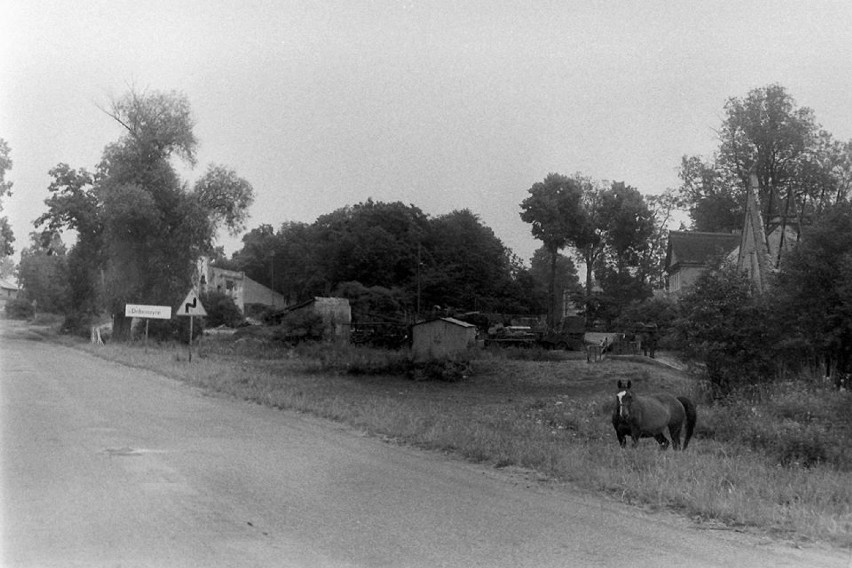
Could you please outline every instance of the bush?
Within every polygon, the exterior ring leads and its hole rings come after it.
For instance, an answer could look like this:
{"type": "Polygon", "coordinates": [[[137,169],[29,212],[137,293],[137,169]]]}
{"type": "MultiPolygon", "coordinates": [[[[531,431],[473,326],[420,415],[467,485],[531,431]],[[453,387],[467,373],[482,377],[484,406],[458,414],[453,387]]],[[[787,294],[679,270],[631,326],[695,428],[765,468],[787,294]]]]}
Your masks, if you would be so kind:
{"type": "Polygon", "coordinates": [[[91,328],[99,323],[99,318],[93,314],[81,312],[73,312],[65,316],[61,329],[62,333],[86,338],[90,338],[91,328]]]}
{"type": "Polygon", "coordinates": [[[757,385],[773,380],[778,372],[780,359],[775,348],[780,342],[783,326],[773,324],[773,312],[763,296],[757,292],[749,278],[731,265],[706,272],[681,299],[681,317],[676,323],[676,336],[685,357],[699,363],[705,370],[706,376],[713,388],[714,397],[721,398],[744,386],[757,385]]]}
{"type": "Polygon", "coordinates": [[[242,314],[231,296],[221,292],[211,291],[201,295],[200,300],[207,313],[205,320],[205,327],[217,327],[222,325],[230,327],[237,327],[244,319],[242,314]]]}
{"type": "MultiPolygon", "coordinates": [[[[188,343],[189,339],[190,317],[174,317],[168,320],[154,319],[149,320],[148,327],[149,338],[159,341],[177,341],[181,343],[188,343]]],[[[203,334],[204,328],[204,319],[196,317],[192,323],[192,337],[194,341],[203,334]]],[[[141,331],[144,335],[144,324],[141,331]]]]}
{"type": "Polygon", "coordinates": [[[14,298],[7,301],[5,307],[5,312],[6,316],[12,319],[24,320],[32,318],[35,313],[35,311],[31,303],[21,298],[14,298]]]}
{"type": "Polygon", "coordinates": [[[323,319],[321,315],[313,312],[302,310],[285,314],[274,336],[276,340],[286,343],[296,344],[305,341],[317,341],[322,339],[325,327],[323,319]]]}
{"type": "Polygon", "coordinates": [[[470,361],[447,359],[443,360],[432,360],[427,362],[421,367],[415,368],[413,372],[413,377],[416,380],[433,380],[445,382],[459,382],[466,379],[472,375],[472,367],[470,361]]]}
{"type": "Polygon", "coordinates": [[[824,463],[840,470],[852,470],[852,456],[847,449],[847,441],[852,432],[852,418],[846,410],[852,396],[839,394],[827,389],[799,382],[777,384],[771,389],[763,389],[759,394],[752,388],[753,397],[738,393],[712,405],[700,408],[696,436],[745,447],[762,453],[778,465],[808,467],[824,463]]]}

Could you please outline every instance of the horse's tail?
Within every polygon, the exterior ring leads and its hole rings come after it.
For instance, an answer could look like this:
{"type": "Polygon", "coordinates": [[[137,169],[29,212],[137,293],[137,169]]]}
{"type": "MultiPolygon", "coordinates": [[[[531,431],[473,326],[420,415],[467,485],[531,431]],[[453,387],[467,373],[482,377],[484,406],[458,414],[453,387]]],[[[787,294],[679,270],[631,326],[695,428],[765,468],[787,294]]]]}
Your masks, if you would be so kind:
{"type": "Polygon", "coordinates": [[[684,396],[678,396],[677,399],[684,407],[686,415],[686,425],[685,438],[682,447],[685,451],[693,434],[697,419],[697,412],[696,407],[690,399],[684,396]]]}

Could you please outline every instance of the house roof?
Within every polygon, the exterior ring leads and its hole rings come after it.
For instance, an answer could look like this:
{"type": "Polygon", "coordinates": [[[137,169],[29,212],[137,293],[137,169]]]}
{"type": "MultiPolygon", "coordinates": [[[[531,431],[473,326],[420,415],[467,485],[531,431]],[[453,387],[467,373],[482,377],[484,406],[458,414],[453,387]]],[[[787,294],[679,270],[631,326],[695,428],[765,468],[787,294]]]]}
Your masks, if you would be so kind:
{"type": "Polygon", "coordinates": [[[680,266],[702,266],[715,257],[727,254],[740,244],[741,235],[733,233],[689,232],[687,231],[670,231],[666,259],[666,271],[671,271],[680,266]]]}
{"type": "Polygon", "coordinates": [[[20,288],[14,284],[4,279],[0,279],[0,289],[13,290],[17,290],[20,288]]]}

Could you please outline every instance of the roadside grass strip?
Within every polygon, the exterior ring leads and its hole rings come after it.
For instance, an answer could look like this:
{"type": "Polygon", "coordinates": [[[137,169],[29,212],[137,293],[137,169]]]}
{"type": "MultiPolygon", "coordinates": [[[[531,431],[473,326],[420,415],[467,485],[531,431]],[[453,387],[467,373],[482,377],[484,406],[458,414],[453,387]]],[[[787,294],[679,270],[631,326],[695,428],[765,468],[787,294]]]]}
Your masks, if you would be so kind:
{"type": "MultiPolygon", "coordinates": [[[[531,470],[554,486],[564,482],[607,494],[613,499],[648,508],[674,510],[714,529],[721,523],[728,530],[756,530],[794,541],[821,541],[852,548],[852,486],[845,448],[826,447],[822,462],[782,462],[775,445],[785,444],[766,423],[764,413],[779,412],[791,436],[809,436],[818,422],[803,423],[797,413],[810,402],[798,403],[805,391],[782,395],[776,403],[736,408],[699,404],[699,426],[687,452],[660,451],[653,440],[642,440],[637,448],[622,449],[617,445],[610,421],[615,381],[630,379],[641,388],[695,390],[694,382],[678,372],[635,361],[609,361],[589,366],[584,360],[524,361],[501,359],[490,352],[474,362],[475,376],[461,383],[418,382],[395,374],[381,375],[382,357],[391,357],[386,365],[396,368],[398,356],[351,349],[316,357],[316,348],[307,354],[279,349],[260,357],[214,342],[199,347],[199,356],[188,364],[179,346],[168,345],[146,350],[136,345],[77,346],[99,356],[131,366],[148,369],[198,387],[276,408],[302,412],[337,421],[390,441],[450,453],[499,468],[514,467],[531,470]],[[352,360],[371,372],[351,374],[346,369],[352,360]],[[769,440],[745,439],[736,428],[752,436],[776,436],[769,440]]],[[[832,435],[845,447],[845,422],[832,435]]],[[[852,404],[852,395],[831,395],[847,397],[837,405],[852,404]]]]}

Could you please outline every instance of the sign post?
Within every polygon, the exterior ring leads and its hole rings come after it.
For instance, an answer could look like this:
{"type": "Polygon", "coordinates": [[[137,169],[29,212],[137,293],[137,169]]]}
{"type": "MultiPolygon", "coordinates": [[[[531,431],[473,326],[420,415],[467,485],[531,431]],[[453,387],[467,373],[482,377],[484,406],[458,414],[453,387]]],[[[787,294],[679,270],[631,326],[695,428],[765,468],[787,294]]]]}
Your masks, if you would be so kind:
{"type": "Polygon", "coordinates": [[[176,315],[181,316],[186,316],[190,317],[189,346],[189,360],[191,363],[192,355],[193,324],[195,316],[205,316],[208,314],[198,298],[197,292],[193,288],[189,293],[184,301],[180,304],[176,315]]]}
{"type": "Polygon", "coordinates": [[[140,305],[126,304],[125,317],[145,318],[145,349],[147,353],[148,339],[148,331],[149,319],[171,319],[171,306],[140,305]]]}

